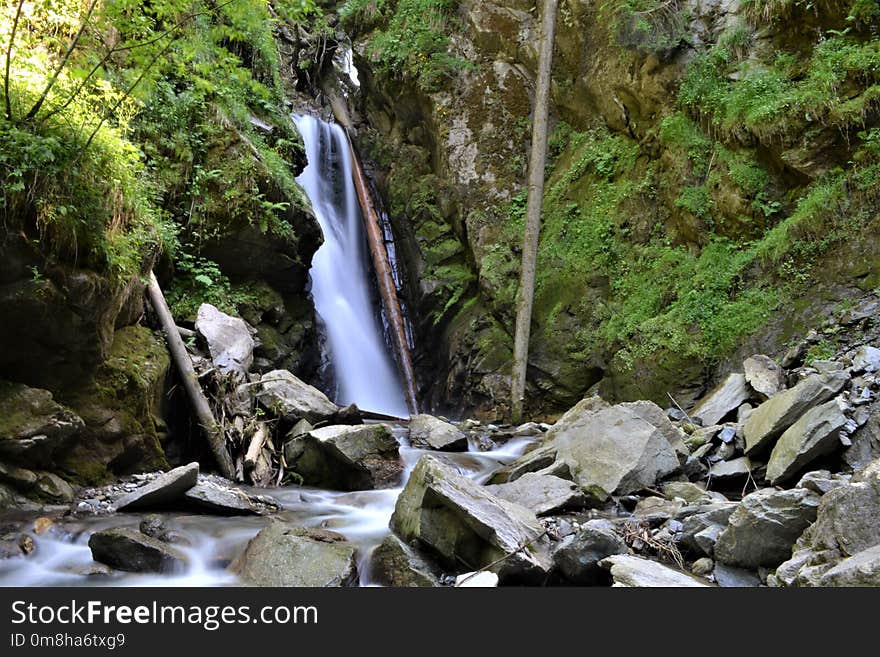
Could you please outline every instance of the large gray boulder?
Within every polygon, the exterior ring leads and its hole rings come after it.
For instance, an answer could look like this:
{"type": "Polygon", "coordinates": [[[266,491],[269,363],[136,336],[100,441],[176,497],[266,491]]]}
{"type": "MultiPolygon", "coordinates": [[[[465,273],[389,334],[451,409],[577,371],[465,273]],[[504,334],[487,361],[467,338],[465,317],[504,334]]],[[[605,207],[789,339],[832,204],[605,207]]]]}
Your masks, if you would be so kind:
{"type": "Polygon", "coordinates": [[[157,475],[154,479],[117,499],[113,505],[117,511],[155,508],[167,505],[182,498],[183,494],[197,484],[199,472],[199,466],[196,461],[185,466],[181,466],[168,472],[157,475]]]}
{"type": "Polygon", "coordinates": [[[96,532],[91,535],[88,542],[94,560],[119,570],[135,572],[155,572],[159,573],[180,572],[187,567],[187,559],[181,552],[163,542],[142,533],[132,528],[123,527],[108,529],[96,532]]]}
{"type": "Polygon", "coordinates": [[[0,382],[0,459],[31,468],[52,467],[54,455],[61,449],[68,445],[75,435],[83,429],[84,423],[81,418],[65,407],[55,402],[50,391],[17,384],[0,382]]]}
{"type": "Polygon", "coordinates": [[[766,477],[774,485],[788,480],[798,474],[815,459],[826,455],[841,447],[840,439],[840,431],[847,422],[847,418],[843,413],[837,400],[835,399],[809,410],[796,422],[784,432],[774,447],[767,465],[766,477]]]}
{"type": "Polygon", "coordinates": [[[183,500],[190,505],[208,513],[225,516],[250,515],[262,515],[278,510],[277,504],[265,496],[255,497],[247,493],[227,480],[216,477],[200,476],[196,485],[186,491],[183,495],[183,500]]]}
{"type": "Polygon", "coordinates": [[[599,562],[600,566],[610,571],[615,587],[658,587],[662,588],[695,587],[706,587],[711,586],[708,582],[683,572],[650,560],[630,555],[621,554],[608,557],[599,562]]]}
{"type": "Polygon", "coordinates": [[[554,444],[545,444],[525,454],[511,463],[498,469],[489,480],[489,484],[501,484],[515,481],[526,474],[542,471],[552,468],[557,461],[557,450],[554,444]]]}
{"type": "Polygon", "coordinates": [[[419,460],[398,500],[390,523],[393,531],[406,542],[418,541],[445,560],[450,567],[459,568],[464,564],[473,568],[485,567],[503,557],[510,556],[492,568],[502,578],[542,578],[550,568],[550,560],[539,540],[545,532],[534,513],[525,508],[495,496],[432,455],[425,455],[419,460]]]}
{"type": "Polygon", "coordinates": [[[743,403],[751,397],[751,392],[747,384],[745,375],[740,373],[732,373],[726,377],[724,381],[704,397],[691,411],[690,415],[701,420],[704,426],[717,425],[725,416],[734,411],[743,403]]]}
{"type": "Polygon", "coordinates": [[[403,468],[399,455],[399,446],[387,425],[377,424],[356,426],[340,425],[314,429],[285,443],[284,453],[287,466],[300,475],[306,485],[349,491],[383,488],[396,485],[403,468]]]}
{"type": "Polygon", "coordinates": [[[776,567],[791,556],[793,545],[806,528],[815,520],[820,497],[813,492],[805,489],[782,490],[762,489],[746,496],[731,516],[727,528],[722,531],[714,548],[715,560],[730,565],[753,569],[761,567],[776,567]]]}
{"type": "Polygon", "coordinates": [[[772,397],[785,388],[784,372],[772,359],[765,355],[755,355],[746,359],[743,364],[745,380],[753,389],[765,398],[772,397]]]}
{"type": "Polygon", "coordinates": [[[695,512],[682,519],[682,533],[679,543],[682,548],[694,554],[702,554],[710,557],[714,557],[714,549],[718,538],[727,525],[731,516],[739,505],[734,502],[718,502],[699,506],[695,512]]]}
{"type": "Polygon", "coordinates": [[[880,404],[875,404],[868,408],[869,414],[866,421],[850,438],[852,445],[843,453],[843,459],[853,472],[858,472],[862,470],[875,460],[880,459],[880,404]]]}
{"type": "Polygon", "coordinates": [[[421,447],[441,451],[452,451],[456,452],[467,451],[468,447],[467,436],[455,426],[430,415],[420,414],[411,417],[409,425],[409,437],[413,447],[421,447]]]}
{"type": "Polygon", "coordinates": [[[260,382],[260,390],[257,395],[259,402],[277,417],[282,417],[292,424],[303,418],[313,424],[330,420],[336,416],[340,408],[328,399],[324,393],[305,383],[286,370],[274,370],[263,375],[260,382]]]}
{"type": "Polygon", "coordinates": [[[673,448],[679,456],[679,460],[683,462],[691,452],[684,442],[685,432],[670,421],[665,411],[653,402],[642,400],[638,401],[621,403],[618,406],[633,412],[641,418],[659,430],[667,441],[673,448]]]}
{"type": "Polygon", "coordinates": [[[548,515],[562,510],[578,508],[585,506],[587,500],[576,483],[551,475],[532,473],[527,473],[521,477],[510,483],[485,486],[488,491],[501,498],[520,505],[531,510],[538,516],[548,515]]]}
{"type": "Polygon", "coordinates": [[[588,586],[600,583],[606,572],[598,565],[601,560],[612,555],[628,553],[627,545],[621,536],[616,532],[612,523],[606,520],[590,520],[584,524],[580,531],[565,538],[554,551],[552,556],[554,569],[561,577],[572,584],[588,586]]]}
{"type": "Polygon", "coordinates": [[[393,534],[389,534],[377,548],[372,553],[370,563],[370,572],[372,580],[385,586],[398,587],[439,587],[439,569],[415,549],[402,541],[393,534]]]}
{"type": "Polygon", "coordinates": [[[644,419],[636,409],[621,405],[569,417],[562,427],[558,423],[548,432],[547,440],[552,441],[557,451],[557,459],[566,463],[574,481],[592,498],[602,502],[613,494],[628,494],[654,485],[658,479],[675,472],[679,467],[679,460],[675,448],[669,443],[663,431],[644,419]]]}
{"type": "Polygon", "coordinates": [[[195,326],[196,331],[206,342],[214,367],[222,373],[237,373],[245,376],[253,363],[254,341],[247,324],[242,319],[228,315],[209,304],[202,304],[198,310],[195,326]]]}
{"type": "Polygon", "coordinates": [[[251,540],[242,554],[230,565],[229,570],[238,575],[243,582],[249,585],[264,587],[344,587],[356,585],[357,579],[357,548],[341,535],[334,532],[293,526],[278,522],[273,522],[251,540]]]}
{"type": "Polygon", "coordinates": [[[808,377],[792,388],[776,395],[756,408],[751,414],[744,425],[745,449],[747,455],[757,453],[769,447],[773,441],[792,425],[809,409],[825,402],[836,396],[849,380],[849,375],[841,370],[824,374],[817,374],[808,377]]]}

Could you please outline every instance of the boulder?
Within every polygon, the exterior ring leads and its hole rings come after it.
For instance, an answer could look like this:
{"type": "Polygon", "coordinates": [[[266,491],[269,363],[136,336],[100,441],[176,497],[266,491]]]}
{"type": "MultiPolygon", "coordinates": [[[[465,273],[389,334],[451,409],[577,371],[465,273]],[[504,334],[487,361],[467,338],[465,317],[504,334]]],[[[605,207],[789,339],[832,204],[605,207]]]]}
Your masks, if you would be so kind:
{"type": "Polygon", "coordinates": [[[94,560],[119,570],[134,572],[154,572],[158,573],[177,572],[186,569],[187,563],[185,555],[163,542],[142,533],[132,528],[122,527],[99,531],[92,534],[87,542],[94,560]]]}
{"type": "Polygon", "coordinates": [[[657,480],[676,471],[679,467],[679,460],[675,448],[669,443],[663,431],[641,417],[639,409],[619,405],[568,417],[564,424],[557,423],[547,434],[547,440],[552,442],[557,450],[557,459],[567,465],[574,481],[592,498],[602,502],[613,494],[625,495],[654,485],[657,480]]]}
{"type": "Polygon", "coordinates": [[[719,587],[726,588],[738,588],[757,587],[761,585],[761,580],[754,572],[743,569],[730,566],[722,563],[719,563],[714,566],[713,575],[716,583],[719,587]]]}
{"type": "Polygon", "coordinates": [[[397,484],[404,467],[399,457],[399,445],[387,425],[376,424],[359,426],[339,425],[320,428],[285,443],[284,454],[288,467],[300,475],[304,484],[339,490],[351,491],[390,487],[397,484]]]}
{"type": "Polygon", "coordinates": [[[263,375],[260,382],[260,391],[257,396],[261,404],[277,417],[281,417],[292,424],[302,419],[314,424],[332,419],[340,409],[319,390],[303,382],[287,370],[274,370],[263,375]]]}
{"type": "Polygon", "coordinates": [[[527,473],[541,471],[553,466],[557,460],[557,451],[555,445],[544,445],[526,453],[511,463],[498,469],[489,479],[489,484],[501,484],[515,481],[527,473]]]}
{"type": "Polygon", "coordinates": [[[605,571],[599,566],[599,562],[609,556],[628,553],[628,548],[622,537],[616,532],[612,523],[606,520],[590,520],[584,524],[580,531],[565,538],[554,551],[552,556],[554,570],[567,581],[576,585],[595,585],[601,583],[606,576],[605,571]]]}
{"type": "Polygon", "coordinates": [[[843,453],[843,459],[853,472],[858,472],[862,470],[875,460],[880,459],[880,405],[874,405],[869,408],[870,412],[866,421],[850,438],[852,445],[843,453]]]}
{"type": "Polygon", "coordinates": [[[772,359],[764,355],[755,355],[746,359],[743,364],[745,380],[754,390],[765,398],[772,397],[785,388],[784,372],[772,359]]]}
{"type": "Polygon", "coordinates": [[[222,373],[237,373],[245,376],[253,363],[254,341],[247,324],[242,319],[228,315],[209,304],[203,304],[199,307],[195,327],[196,331],[206,342],[214,367],[222,373]]]}
{"type": "Polygon", "coordinates": [[[542,578],[550,568],[549,559],[538,539],[545,533],[534,512],[495,496],[432,455],[424,455],[418,462],[397,502],[391,521],[391,529],[406,542],[417,540],[444,559],[450,567],[459,568],[463,562],[474,568],[484,567],[507,555],[512,555],[492,568],[503,578],[542,578]]]}
{"type": "Polygon", "coordinates": [[[788,480],[798,474],[813,461],[832,452],[841,445],[839,438],[840,431],[847,422],[847,418],[843,413],[836,399],[813,408],[808,411],[782,434],[773,449],[767,466],[766,477],[774,485],[788,480]]]}
{"type": "Polygon", "coordinates": [[[543,427],[539,424],[534,422],[527,422],[515,428],[510,434],[514,437],[539,437],[543,435],[544,431],[543,427]]]}
{"type": "Polygon", "coordinates": [[[715,544],[720,534],[727,525],[730,517],[739,505],[733,502],[723,502],[699,506],[697,511],[682,519],[682,534],[679,542],[682,548],[694,554],[713,556],[715,544]]]}
{"type": "Polygon", "coordinates": [[[669,481],[664,484],[663,488],[663,492],[666,497],[671,500],[678,498],[684,500],[689,504],[696,504],[708,501],[712,498],[710,494],[703,486],[689,482],[683,482],[669,481]]]}
{"type": "Polygon", "coordinates": [[[429,415],[422,414],[411,417],[409,427],[409,436],[411,443],[414,447],[419,447],[442,451],[453,451],[458,452],[467,451],[468,447],[467,436],[453,425],[429,415]]]}
{"type": "Polygon", "coordinates": [[[837,488],[847,485],[850,479],[850,475],[841,475],[837,474],[833,475],[827,470],[821,470],[806,473],[801,478],[797,484],[796,488],[805,488],[818,494],[823,495],[837,488]]]}
{"type": "Polygon", "coordinates": [[[608,557],[599,562],[600,566],[610,571],[615,587],[659,587],[663,588],[680,587],[709,587],[710,583],[691,575],[653,561],[630,555],[621,554],[608,557]]]}
{"type": "Polygon", "coordinates": [[[197,483],[183,494],[183,500],[198,509],[212,514],[225,516],[248,515],[260,515],[277,510],[277,506],[267,502],[266,498],[257,499],[231,483],[218,477],[208,477],[200,476],[197,483]]]}
{"type": "Polygon", "coordinates": [[[715,560],[728,565],[754,569],[761,567],[774,568],[790,557],[794,543],[807,527],[815,520],[820,497],[811,491],[804,489],[783,490],[763,489],[747,495],[731,516],[727,527],[720,535],[714,549],[715,560]]]}
{"type": "Polygon", "coordinates": [[[168,472],[157,475],[154,479],[117,499],[113,504],[117,511],[154,508],[163,506],[180,499],[184,493],[197,484],[199,472],[199,466],[196,461],[185,466],[181,466],[168,472]]]}
{"type": "Polygon", "coordinates": [[[858,371],[864,371],[873,372],[880,369],[880,349],[869,345],[863,345],[855,350],[852,356],[853,368],[858,371]]]}
{"type": "Polygon", "coordinates": [[[265,587],[347,587],[357,584],[357,548],[341,535],[334,532],[293,526],[278,522],[273,522],[249,541],[243,553],[230,565],[229,570],[238,575],[246,585],[265,587]]]}
{"type": "Polygon", "coordinates": [[[586,499],[576,483],[551,475],[532,473],[527,473],[521,477],[510,483],[485,486],[488,491],[501,498],[532,510],[536,515],[541,516],[568,509],[585,507],[586,499]]]}
{"type": "Polygon", "coordinates": [[[54,457],[59,450],[63,449],[84,426],[83,420],[69,409],[55,402],[50,391],[17,384],[0,382],[0,459],[31,468],[49,467],[53,465],[54,457]]]}
{"type": "Polygon", "coordinates": [[[870,547],[842,560],[822,575],[818,585],[825,587],[875,587],[880,586],[880,544],[870,547]]]}
{"type": "Polygon", "coordinates": [[[684,441],[685,434],[681,429],[671,423],[667,415],[658,405],[649,401],[640,400],[638,401],[621,403],[618,406],[631,411],[660,431],[679,456],[681,462],[691,453],[684,441]]]}
{"type": "Polygon", "coordinates": [[[727,461],[720,461],[712,465],[709,470],[709,475],[711,479],[718,480],[730,479],[749,476],[753,465],[748,457],[740,457],[727,461]]]}
{"type": "Polygon", "coordinates": [[[811,375],[792,388],[776,395],[756,408],[749,417],[744,426],[746,454],[757,453],[770,446],[773,440],[779,436],[792,425],[810,408],[824,403],[837,395],[850,378],[847,373],[838,371],[825,374],[811,375]]]}
{"type": "Polygon", "coordinates": [[[389,534],[377,548],[372,553],[370,563],[370,574],[372,580],[385,586],[398,587],[439,587],[439,573],[437,567],[429,561],[414,548],[406,544],[393,534],[389,534]]]}
{"type": "Polygon", "coordinates": [[[723,418],[734,411],[751,397],[751,392],[746,383],[746,375],[739,373],[730,373],[724,381],[704,397],[690,412],[691,417],[698,418],[706,426],[719,424],[723,418]]]}

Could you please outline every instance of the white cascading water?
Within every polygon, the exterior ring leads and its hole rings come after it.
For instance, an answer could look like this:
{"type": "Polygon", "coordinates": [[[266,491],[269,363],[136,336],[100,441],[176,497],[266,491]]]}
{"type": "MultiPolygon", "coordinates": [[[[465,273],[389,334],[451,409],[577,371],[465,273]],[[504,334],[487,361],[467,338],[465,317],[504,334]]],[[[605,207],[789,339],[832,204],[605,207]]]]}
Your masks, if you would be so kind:
{"type": "Polygon", "coordinates": [[[309,116],[299,116],[294,119],[305,143],[308,165],[297,180],[307,193],[324,236],[324,243],[314,256],[310,273],[315,308],[324,323],[338,386],[336,401],[342,405],[353,403],[366,410],[402,417],[409,415],[398,373],[390,357],[376,314],[370,288],[364,229],[354,183],[347,137],[341,127],[309,116]]]}

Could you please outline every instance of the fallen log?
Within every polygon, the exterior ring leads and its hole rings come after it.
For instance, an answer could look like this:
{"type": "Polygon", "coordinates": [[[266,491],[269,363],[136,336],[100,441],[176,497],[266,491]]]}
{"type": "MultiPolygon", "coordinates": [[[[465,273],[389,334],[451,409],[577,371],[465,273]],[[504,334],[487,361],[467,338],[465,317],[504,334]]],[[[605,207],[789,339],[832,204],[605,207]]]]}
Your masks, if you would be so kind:
{"type": "Polygon", "coordinates": [[[211,449],[221,473],[228,479],[235,480],[235,469],[226,445],[224,432],[215,419],[207,399],[201,387],[190,356],[186,348],[154,273],[150,272],[149,284],[147,288],[148,296],[162,327],[172,360],[177,368],[197,421],[211,449]]]}
{"type": "Polygon", "coordinates": [[[256,465],[266,442],[267,436],[266,426],[261,422],[252,436],[244,460],[244,468],[251,471],[256,465]]]}

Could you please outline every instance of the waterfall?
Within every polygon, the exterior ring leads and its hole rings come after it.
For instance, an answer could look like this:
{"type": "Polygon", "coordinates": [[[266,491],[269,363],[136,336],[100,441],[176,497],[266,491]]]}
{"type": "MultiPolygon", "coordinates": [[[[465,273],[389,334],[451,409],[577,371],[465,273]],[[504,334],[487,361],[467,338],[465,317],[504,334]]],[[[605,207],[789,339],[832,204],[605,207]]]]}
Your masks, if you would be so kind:
{"type": "Polygon", "coordinates": [[[362,409],[403,417],[409,416],[400,379],[388,352],[371,291],[363,222],[354,184],[347,137],[340,127],[309,116],[298,116],[293,119],[304,140],[308,165],[297,180],[309,197],[324,237],[324,243],[314,255],[310,274],[312,295],[317,313],[325,326],[330,356],[337,378],[337,404],[355,403],[362,409]]]}

